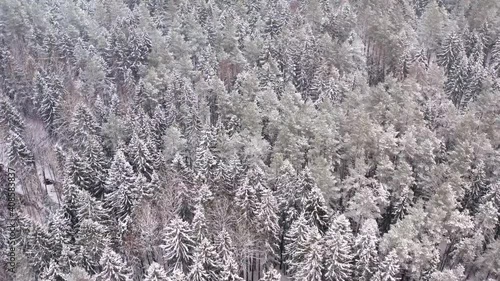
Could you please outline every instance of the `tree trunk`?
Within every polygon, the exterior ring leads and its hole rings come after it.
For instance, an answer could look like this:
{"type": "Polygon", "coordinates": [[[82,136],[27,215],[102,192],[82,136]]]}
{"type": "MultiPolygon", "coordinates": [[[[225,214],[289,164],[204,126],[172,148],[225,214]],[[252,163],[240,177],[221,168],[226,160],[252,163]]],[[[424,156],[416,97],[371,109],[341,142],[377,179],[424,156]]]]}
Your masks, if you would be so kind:
{"type": "Polygon", "coordinates": [[[258,261],[257,259],[258,265],[258,270],[257,268],[258,272],[258,280],[260,280],[261,276],[260,277],[261,273],[261,265],[260,252],[258,255],[258,261]]]}
{"type": "Polygon", "coordinates": [[[254,276],[253,272],[254,274],[255,265],[255,261],[254,254],[252,254],[251,257],[251,281],[254,281],[254,276]]]}
{"type": "Polygon", "coordinates": [[[249,273],[249,256],[247,256],[245,263],[246,264],[245,279],[247,281],[249,281],[248,275],[249,273]]]}

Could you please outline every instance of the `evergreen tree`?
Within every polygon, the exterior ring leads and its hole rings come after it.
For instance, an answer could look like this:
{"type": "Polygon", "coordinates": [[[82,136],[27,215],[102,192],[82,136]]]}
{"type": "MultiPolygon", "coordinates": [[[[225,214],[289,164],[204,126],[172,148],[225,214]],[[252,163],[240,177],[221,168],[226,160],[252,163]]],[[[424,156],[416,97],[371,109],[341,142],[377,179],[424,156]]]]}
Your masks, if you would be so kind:
{"type": "Polygon", "coordinates": [[[321,232],[325,232],[327,228],[328,215],[328,211],[322,193],[317,186],[314,186],[310,192],[308,193],[304,199],[304,211],[307,219],[311,221],[321,232]]]}
{"type": "Polygon", "coordinates": [[[52,132],[61,125],[61,105],[62,97],[65,91],[62,84],[60,77],[56,76],[52,77],[45,75],[37,73],[36,80],[36,87],[35,92],[34,103],[38,108],[39,113],[42,118],[46,124],[47,128],[52,132]]]}
{"type": "Polygon", "coordinates": [[[6,130],[10,130],[18,134],[22,133],[25,127],[24,121],[20,114],[14,106],[6,99],[4,98],[0,100],[0,124],[5,126],[6,130]]]}
{"type": "Polygon", "coordinates": [[[375,272],[376,268],[378,264],[378,253],[377,249],[378,237],[378,227],[376,221],[371,219],[364,222],[358,234],[355,239],[354,247],[355,253],[355,261],[354,272],[357,280],[364,281],[368,281],[375,272]]]}
{"type": "Polygon", "coordinates": [[[66,161],[65,168],[67,171],[68,175],[71,179],[72,183],[77,186],[84,190],[91,192],[93,191],[94,187],[95,174],[89,164],[86,160],[81,158],[79,154],[74,153],[70,155],[66,161]]]}
{"type": "Polygon", "coordinates": [[[192,172],[187,166],[183,157],[178,152],[173,159],[172,166],[177,175],[172,181],[172,185],[174,186],[176,202],[177,202],[177,213],[182,217],[187,219],[192,217],[192,206],[194,205],[194,201],[195,195],[194,191],[191,187],[192,177],[192,172]]]}
{"type": "Polygon", "coordinates": [[[132,281],[132,273],[130,269],[120,256],[115,251],[108,247],[103,250],[103,253],[99,263],[102,268],[101,272],[95,276],[95,281],[132,281]]]}
{"type": "Polygon", "coordinates": [[[222,269],[220,280],[223,281],[243,281],[244,279],[239,276],[239,272],[237,263],[236,262],[232,256],[229,256],[228,258],[224,260],[223,271],[222,269]]]}
{"type": "Polygon", "coordinates": [[[452,32],[444,41],[442,45],[440,50],[437,55],[438,61],[439,64],[444,67],[447,74],[451,73],[455,65],[462,59],[461,54],[463,51],[463,43],[460,37],[456,32],[452,32]]]}
{"type": "Polygon", "coordinates": [[[52,256],[56,257],[60,256],[64,246],[70,242],[72,232],[71,225],[69,219],[65,216],[66,214],[64,209],[60,208],[53,212],[49,218],[47,225],[48,227],[48,242],[51,246],[51,250],[52,256]]]}
{"type": "Polygon", "coordinates": [[[439,280],[448,281],[463,280],[465,277],[464,270],[463,266],[460,265],[456,267],[457,268],[444,270],[441,272],[435,272],[431,275],[430,279],[431,281],[435,281],[439,280]]]}
{"type": "Polygon", "coordinates": [[[263,277],[258,281],[281,281],[281,273],[277,270],[273,268],[269,268],[269,269],[265,271],[263,277]]]}
{"type": "Polygon", "coordinates": [[[469,71],[468,61],[463,52],[459,52],[461,53],[457,54],[455,60],[451,66],[449,71],[448,78],[445,85],[445,90],[448,95],[452,101],[457,107],[461,105],[463,97],[466,93],[469,71]]]}
{"type": "Polygon", "coordinates": [[[134,168],[134,170],[143,174],[146,178],[146,179],[150,180],[153,172],[153,163],[150,151],[149,151],[148,147],[143,140],[141,140],[136,132],[134,132],[128,146],[128,151],[130,162],[134,168]]]}
{"type": "Polygon", "coordinates": [[[223,264],[227,264],[228,262],[232,257],[234,249],[233,248],[232,241],[231,237],[225,228],[223,228],[218,234],[215,238],[215,244],[216,250],[219,255],[221,259],[223,264]]]}
{"type": "Polygon", "coordinates": [[[121,185],[117,189],[106,195],[104,199],[106,207],[110,209],[113,213],[115,218],[120,222],[125,222],[128,218],[132,211],[133,206],[137,202],[141,195],[140,190],[136,190],[136,182],[130,184],[125,183],[121,185]]]}
{"type": "Polygon", "coordinates": [[[151,263],[147,270],[145,277],[143,281],[167,281],[169,280],[165,271],[161,265],[155,262],[151,263]]]}
{"type": "Polygon", "coordinates": [[[399,280],[398,277],[400,268],[399,267],[399,261],[398,263],[396,252],[392,251],[385,257],[383,262],[379,265],[379,269],[378,270],[370,280],[375,281],[394,281],[399,280]]]}
{"type": "Polygon", "coordinates": [[[86,269],[90,273],[99,273],[99,260],[103,253],[103,250],[110,245],[111,241],[108,227],[102,224],[89,219],[83,219],[78,225],[78,231],[75,236],[76,251],[76,256],[75,260],[81,267],[86,269]]]}
{"type": "Polygon", "coordinates": [[[97,197],[100,197],[104,190],[106,181],[106,178],[108,174],[109,162],[104,153],[103,148],[97,137],[89,137],[88,141],[85,147],[86,161],[92,171],[94,177],[92,180],[92,188],[91,193],[97,197]]]}
{"type": "MultiPolygon", "coordinates": [[[[198,258],[202,265],[204,270],[207,274],[206,279],[207,280],[215,281],[220,279],[221,273],[223,267],[215,248],[210,241],[204,238],[194,250],[195,254],[195,259],[198,258]]],[[[196,263],[196,261],[193,262],[196,263]]],[[[195,265],[192,266],[195,267],[195,265]]]]}
{"type": "Polygon", "coordinates": [[[128,217],[131,212],[133,206],[142,195],[141,186],[137,186],[141,177],[135,177],[132,167],[127,161],[122,151],[118,150],[114,157],[105,186],[106,193],[104,196],[105,202],[105,206],[113,212],[117,220],[121,223],[128,221],[128,217]]]}
{"type": "Polygon", "coordinates": [[[76,210],[75,209],[77,219],[81,222],[85,219],[89,219],[98,222],[105,222],[110,218],[104,207],[102,202],[98,200],[94,197],[88,192],[84,190],[78,190],[76,196],[75,204],[76,210]]]}
{"type": "Polygon", "coordinates": [[[194,242],[192,235],[192,230],[189,224],[179,218],[171,220],[164,230],[162,247],[163,255],[169,266],[173,266],[174,269],[186,270],[191,263],[192,259],[194,242]]]}
{"type": "Polygon", "coordinates": [[[193,220],[191,225],[192,225],[193,230],[195,239],[195,241],[199,242],[203,240],[207,237],[207,228],[205,214],[205,210],[202,204],[198,203],[195,208],[193,220]]]}
{"type": "Polygon", "coordinates": [[[310,246],[317,240],[319,235],[318,231],[316,227],[308,225],[303,215],[301,215],[297,221],[293,224],[289,232],[286,237],[288,242],[285,248],[288,259],[287,258],[287,263],[288,267],[287,272],[293,276],[301,269],[301,265],[304,263],[305,257],[310,246]]]}
{"type": "Polygon", "coordinates": [[[191,266],[188,276],[188,280],[191,281],[206,281],[210,280],[209,272],[207,272],[203,265],[203,262],[201,257],[201,253],[196,252],[193,256],[193,263],[191,266]]]}
{"type": "Polygon", "coordinates": [[[257,225],[257,230],[259,234],[261,234],[262,238],[265,242],[266,258],[268,254],[269,256],[268,258],[273,259],[275,254],[278,238],[279,225],[278,224],[278,218],[276,206],[277,205],[276,200],[269,189],[265,188],[263,191],[260,204],[258,205],[256,217],[257,225]]]}
{"type": "Polygon", "coordinates": [[[318,243],[313,243],[308,250],[306,254],[302,263],[300,263],[298,271],[295,276],[293,280],[315,281],[319,281],[323,280],[323,267],[322,260],[323,262],[322,250],[322,246],[318,243]]]}
{"type": "Polygon", "coordinates": [[[46,228],[35,223],[30,223],[25,246],[26,255],[28,260],[29,265],[34,269],[35,273],[41,273],[48,264],[52,257],[51,255],[52,251],[51,246],[49,243],[49,236],[48,232],[46,228]]]}
{"type": "Polygon", "coordinates": [[[26,165],[30,165],[34,164],[34,158],[33,154],[27,146],[22,137],[15,132],[10,130],[7,135],[8,135],[7,139],[8,147],[8,159],[11,164],[21,163],[26,165]]]}
{"type": "Polygon", "coordinates": [[[175,269],[169,274],[168,275],[169,281],[185,281],[189,280],[182,271],[181,269],[175,269]]]}
{"type": "Polygon", "coordinates": [[[246,177],[243,182],[238,188],[236,194],[235,202],[242,212],[243,217],[247,223],[253,222],[254,217],[257,210],[258,202],[257,195],[257,191],[255,190],[255,186],[252,186],[249,181],[248,177],[246,177]]]}
{"type": "Polygon", "coordinates": [[[352,234],[348,223],[344,222],[345,218],[342,216],[336,218],[327,232],[326,232],[322,242],[325,271],[325,276],[326,280],[349,280],[352,272],[352,266],[351,266],[353,257],[352,252],[352,234]]]}
{"type": "Polygon", "coordinates": [[[214,140],[214,135],[211,129],[207,128],[202,131],[200,142],[196,149],[196,156],[193,169],[194,167],[195,176],[196,180],[200,183],[209,183],[213,178],[214,169],[217,161],[211,150],[214,140]]]}
{"type": "Polygon", "coordinates": [[[118,189],[122,186],[130,187],[134,183],[135,179],[132,167],[126,159],[123,152],[120,148],[115,154],[113,159],[107,180],[106,179],[105,190],[107,193],[112,192],[118,189]]]}
{"type": "Polygon", "coordinates": [[[95,118],[90,110],[86,105],[82,104],[76,104],[74,111],[73,116],[69,125],[69,128],[71,132],[71,140],[75,147],[81,147],[86,145],[90,136],[97,136],[100,132],[100,128],[95,118]]]}
{"type": "Polygon", "coordinates": [[[54,260],[51,260],[48,267],[41,273],[40,277],[42,281],[67,281],[68,279],[59,266],[54,260]]]}

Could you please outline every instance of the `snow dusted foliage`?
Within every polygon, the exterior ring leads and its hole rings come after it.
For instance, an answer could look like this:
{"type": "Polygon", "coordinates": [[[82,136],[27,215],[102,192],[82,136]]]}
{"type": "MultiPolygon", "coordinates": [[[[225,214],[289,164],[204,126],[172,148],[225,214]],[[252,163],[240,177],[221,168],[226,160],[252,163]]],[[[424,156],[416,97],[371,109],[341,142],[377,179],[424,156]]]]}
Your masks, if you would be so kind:
{"type": "Polygon", "coordinates": [[[377,224],[375,220],[368,220],[363,223],[359,232],[355,238],[353,250],[354,250],[355,259],[354,268],[354,274],[358,280],[364,281],[368,281],[375,272],[379,261],[378,252],[377,250],[379,237],[378,236],[378,228],[377,224]]]}
{"type": "Polygon", "coordinates": [[[223,266],[221,260],[217,254],[216,249],[208,239],[204,238],[198,245],[194,250],[196,258],[200,261],[203,267],[207,274],[206,280],[214,281],[219,280],[223,266]]]}
{"type": "Polygon", "coordinates": [[[0,124],[13,131],[19,134],[24,130],[25,126],[24,121],[19,113],[16,108],[11,103],[8,99],[2,99],[0,102],[0,124]]]}
{"type": "Polygon", "coordinates": [[[129,267],[119,254],[118,254],[113,250],[108,247],[103,250],[103,253],[99,263],[102,269],[102,271],[96,275],[95,280],[98,281],[132,281],[132,272],[129,267]]]}
{"type": "Polygon", "coordinates": [[[220,280],[223,281],[243,281],[244,279],[239,276],[238,264],[237,266],[236,262],[232,256],[229,256],[224,262],[223,268],[222,271],[220,275],[220,280]]]}
{"type": "MultiPolygon", "coordinates": [[[[170,268],[184,270],[188,267],[192,260],[194,243],[192,229],[188,223],[179,218],[175,218],[169,222],[163,231],[163,237],[161,247],[163,251],[163,256],[170,268]]],[[[202,263],[199,259],[198,263],[202,263]]],[[[197,253],[199,258],[200,253],[197,253]]]]}
{"type": "Polygon", "coordinates": [[[345,217],[342,215],[336,218],[335,218],[332,224],[322,239],[323,255],[325,262],[325,280],[349,280],[352,273],[352,263],[353,257],[352,250],[353,242],[351,229],[349,223],[345,217]]]}
{"type": "Polygon", "coordinates": [[[399,280],[399,274],[400,268],[396,253],[392,251],[385,257],[383,261],[379,264],[378,269],[370,280],[377,281],[394,281],[399,280]]]}
{"type": "Polygon", "coordinates": [[[106,192],[114,192],[120,189],[130,191],[134,182],[136,177],[130,164],[127,160],[122,150],[120,148],[116,153],[111,164],[108,177],[106,181],[105,188],[106,192]]]}
{"type": "Polygon", "coordinates": [[[248,222],[252,222],[258,207],[257,195],[257,191],[253,185],[251,185],[249,179],[245,178],[243,182],[237,190],[236,195],[235,202],[237,206],[241,209],[242,213],[242,217],[248,222]]]}
{"type": "Polygon", "coordinates": [[[11,130],[9,131],[7,136],[8,150],[8,160],[11,165],[20,164],[29,165],[33,165],[34,161],[33,153],[30,151],[25,142],[20,135],[15,132],[11,130]]]}
{"type": "Polygon", "coordinates": [[[231,259],[234,252],[234,250],[232,240],[230,235],[224,227],[218,234],[215,238],[215,244],[216,250],[222,261],[224,265],[225,264],[227,263],[229,259],[231,259]]]}
{"type": "Polygon", "coordinates": [[[193,256],[193,262],[190,268],[190,270],[187,276],[189,281],[208,281],[210,277],[203,264],[203,260],[202,253],[198,252],[194,252],[196,253],[193,256]]]}
{"type": "Polygon", "coordinates": [[[443,271],[439,272],[435,272],[430,276],[430,280],[435,281],[439,280],[448,281],[463,280],[465,277],[464,272],[464,268],[462,265],[458,265],[456,268],[452,269],[447,269],[443,271]]]}
{"type": "MultiPolygon", "coordinates": [[[[14,193],[0,192],[0,226],[9,240],[9,215],[13,203],[19,219],[14,244],[18,280],[107,281],[126,280],[215,281],[295,280],[300,281],[374,281],[500,280],[500,122],[500,2],[495,0],[237,0],[78,0],[70,1],[0,0],[0,187],[8,191],[12,168],[15,172],[14,193]]],[[[8,266],[0,261],[0,280],[11,280],[8,266]]]]}
{"type": "Polygon", "coordinates": [[[66,281],[67,279],[65,275],[62,271],[61,269],[56,262],[52,260],[49,264],[49,266],[44,270],[40,276],[41,280],[45,281],[56,280],[61,280],[66,281]]]}
{"type": "Polygon", "coordinates": [[[167,276],[166,272],[163,267],[159,264],[155,262],[153,262],[149,267],[143,280],[144,281],[167,281],[169,280],[167,276]]]}
{"type": "Polygon", "coordinates": [[[309,243],[310,238],[309,232],[314,231],[312,226],[308,225],[305,218],[302,213],[298,219],[292,225],[289,232],[286,235],[286,239],[287,243],[285,247],[285,252],[287,256],[288,270],[292,274],[298,270],[299,264],[303,261],[306,249],[309,243]]]}
{"type": "Polygon", "coordinates": [[[274,259],[276,249],[277,249],[278,236],[279,226],[278,222],[277,205],[276,199],[268,188],[264,188],[261,193],[261,201],[258,207],[256,217],[257,223],[257,231],[264,240],[265,247],[264,245],[265,256],[270,260],[274,259]]]}
{"type": "Polygon", "coordinates": [[[294,277],[296,281],[297,280],[314,281],[319,281],[323,280],[323,265],[322,260],[323,262],[322,248],[319,243],[315,242],[310,247],[305,254],[303,262],[300,263],[299,269],[294,277]]]}
{"type": "Polygon", "coordinates": [[[281,281],[281,273],[277,270],[273,268],[269,268],[269,269],[265,271],[263,277],[258,281],[281,281]]]}
{"type": "Polygon", "coordinates": [[[179,269],[174,269],[172,273],[168,274],[169,281],[185,281],[189,280],[183,272],[179,269]]]}

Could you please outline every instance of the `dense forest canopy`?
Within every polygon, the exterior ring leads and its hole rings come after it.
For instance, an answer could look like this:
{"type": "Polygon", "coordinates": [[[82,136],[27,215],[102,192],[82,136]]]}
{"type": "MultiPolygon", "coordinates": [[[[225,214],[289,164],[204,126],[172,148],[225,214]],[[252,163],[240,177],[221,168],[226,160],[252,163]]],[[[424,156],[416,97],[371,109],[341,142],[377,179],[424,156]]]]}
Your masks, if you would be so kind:
{"type": "MultiPolygon", "coordinates": [[[[16,274],[6,271],[7,255],[2,255],[1,280],[32,281],[388,281],[418,281],[500,280],[500,1],[494,0],[13,0],[0,0],[0,162],[16,172],[16,204],[19,215],[15,245],[16,274]]],[[[0,214],[2,252],[12,240],[7,232],[7,180],[2,170],[0,214]]]]}

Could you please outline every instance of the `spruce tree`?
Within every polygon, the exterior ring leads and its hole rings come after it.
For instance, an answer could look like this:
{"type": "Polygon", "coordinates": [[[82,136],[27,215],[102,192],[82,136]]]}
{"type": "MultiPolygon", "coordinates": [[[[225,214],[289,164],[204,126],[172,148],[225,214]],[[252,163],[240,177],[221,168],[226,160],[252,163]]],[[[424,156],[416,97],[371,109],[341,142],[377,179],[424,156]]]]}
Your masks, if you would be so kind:
{"type": "Polygon", "coordinates": [[[294,280],[313,281],[319,281],[323,280],[323,259],[322,248],[320,244],[316,242],[312,244],[305,254],[304,259],[298,266],[298,271],[294,276],[294,280]]]}
{"type": "Polygon", "coordinates": [[[203,262],[200,253],[195,253],[193,256],[193,263],[190,268],[190,270],[187,277],[189,281],[206,281],[210,280],[209,272],[207,272],[203,265],[203,262]]]}
{"type": "Polygon", "coordinates": [[[95,118],[90,110],[86,105],[82,104],[76,104],[73,115],[69,127],[71,134],[71,140],[74,146],[77,147],[85,146],[90,136],[97,136],[100,132],[100,128],[95,118]]]}
{"type": "Polygon", "coordinates": [[[221,274],[220,280],[223,281],[243,281],[244,279],[239,276],[239,272],[237,263],[236,262],[232,256],[229,256],[228,258],[224,260],[223,267],[221,274]]]}
{"type": "Polygon", "coordinates": [[[89,219],[98,222],[105,222],[109,219],[109,215],[106,211],[104,207],[102,202],[98,200],[94,197],[88,192],[84,190],[78,190],[76,196],[76,215],[77,219],[81,222],[85,219],[89,219]]]}
{"type": "Polygon", "coordinates": [[[134,175],[133,170],[130,164],[126,159],[123,152],[120,148],[115,154],[110,168],[108,177],[105,184],[105,192],[108,193],[118,190],[120,188],[130,189],[134,182],[136,177],[134,175]]]}
{"type": "Polygon", "coordinates": [[[302,214],[297,221],[293,223],[289,232],[286,236],[287,245],[285,246],[287,258],[286,262],[288,266],[287,273],[293,276],[299,271],[301,266],[304,262],[305,256],[310,246],[319,238],[319,234],[317,228],[308,224],[304,216],[302,214]]]}
{"type": "Polygon", "coordinates": [[[399,263],[396,252],[392,251],[385,257],[383,261],[379,266],[378,270],[373,276],[370,280],[373,281],[394,281],[399,280],[399,274],[400,268],[399,263]]]}
{"type": "Polygon", "coordinates": [[[146,274],[143,281],[169,281],[169,280],[166,273],[164,269],[161,265],[156,262],[152,262],[154,263],[151,263],[147,270],[146,274]]]}
{"type": "Polygon", "coordinates": [[[323,253],[325,264],[325,279],[333,281],[335,280],[344,281],[351,279],[352,267],[352,261],[353,257],[352,252],[352,233],[348,224],[347,227],[342,215],[334,220],[332,224],[324,236],[322,241],[323,253]]]}
{"type": "Polygon", "coordinates": [[[281,273],[277,270],[272,267],[265,271],[263,277],[258,281],[281,281],[281,273]]]}
{"type": "Polygon", "coordinates": [[[368,281],[375,272],[376,268],[378,264],[378,253],[377,249],[378,245],[378,227],[376,221],[372,219],[369,219],[364,222],[358,234],[355,239],[354,245],[355,257],[354,273],[357,280],[364,281],[368,281]]]}
{"type": "Polygon", "coordinates": [[[134,132],[128,146],[128,152],[130,161],[135,171],[141,173],[150,181],[153,171],[153,163],[151,153],[146,144],[143,140],[139,138],[138,133],[134,132]]]}
{"type": "Polygon", "coordinates": [[[320,189],[316,186],[314,186],[311,191],[309,191],[304,199],[303,205],[306,219],[310,220],[323,234],[325,232],[328,226],[328,214],[329,214],[324,198],[320,189]]]}
{"type": "Polygon", "coordinates": [[[95,276],[95,281],[132,281],[132,272],[127,264],[123,261],[122,257],[109,247],[106,247],[103,251],[103,253],[99,263],[102,268],[101,272],[95,276]]]}
{"type": "Polygon", "coordinates": [[[438,61],[439,64],[444,67],[447,74],[451,72],[453,68],[461,58],[461,54],[463,51],[463,43],[458,33],[453,31],[444,41],[442,45],[440,50],[437,55],[438,61]]]}
{"type": "Polygon", "coordinates": [[[111,241],[109,229],[108,227],[98,222],[88,219],[84,219],[78,223],[78,231],[75,236],[76,254],[76,262],[90,273],[98,273],[99,267],[99,259],[102,255],[104,249],[105,249],[110,245],[111,241]]]}
{"type": "Polygon", "coordinates": [[[48,267],[44,269],[44,270],[40,275],[40,279],[43,281],[69,281],[63,271],[55,260],[51,260],[48,267]]]}
{"type": "Polygon", "coordinates": [[[44,226],[41,226],[36,223],[31,223],[28,230],[25,247],[26,255],[28,260],[28,264],[32,267],[36,274],[41,273],[48,264],[52,257],[52,249],[49,241],[50,239],[48,231],[44,226]]]}
{"type": "Polygon", "coordinates": [[[109,161],[105,155],[103,148],[97,137],[90,136],[85,146],[85,150],[86,160],[90,168],[94,177],[92,180],[92,188],[91,193],[97,197],[100,197],[104,190],[109,166],[109,161]]]}
{"type": "Polygon", "coordinates": [[[2,98],[0,101],[0,125],[5,126],[6,130],[10,130],[18,134],[22,133],[25,127],[24,121],[21,115],[8,99],[2,98]]]}
{"type": "Polygon", "coordinates": [[[214,140],[214,134],[210,128],[206,128],[202,133],[200,142],[196,149],[196,156],[193,169],[195,173],[195,178],[197,182],[202,183],[209,183],[213,179],[213,175],[215,167],[217,161],[211,150],[214,140]]]}
{"type": "Polygon", "coordinates": [[[37,73],[36,80],[36,85],[34,102],[38,109],[40,115],[51,133],[54,133],[57,128],[61,125],[61,107],[62,97],[65,92],[64,88],[62,84],[61,78],[56,75],[50,76],[37,73]]]}
{"type": "Polygon", "coordinates": [[[47,223],[48,229],[48,242],[51,246],[51,250],[52,256],[57,257],[61,255],[62,250],[65,245],[69,244],[70,240],[72,236],[72,230],[71,225],[69,220],[66,216],[66,212],[62,207],[51,214],[49,218],[47,223]]]}
{"type": "MultiPolygon", "coordinates": [[[[221,261],[216,251],[216,249],[208,239],[204,238],[204,239],[200,241],[198,246],[194,250],[196,258],[200,259],[203,268],[207,275],[206,280],[215,281],[219,280],[221,276],[221,272],[223,268],[221,261]]],[[[193,262],[196,263],[196,261],[193,262]]]]}
{"type": "Polygon", "coordinates": [[[248,177],[246,177],[243,182],[238,188],[236,194],[235,202],[241,211],[243,219],[248,223],[252,222],[256,213],[258,204],[257,192],[255,189],[255,187],[250,184],[248,177]]]}
{"type": "Polygon", "coordinates": [[[189,280],[186,275],[185,275],[181,269],[175,269],[170,273],[168,275],[169,281],[187,281],[189,280]]]}
{"type": "Polygon", "coordinates": [[[228,259],[232,258],[234,249],[233,250],[232,240],[230,235],[226,229],[227,228],[223,228],[217,235],[215,238],[215,244],[216,250],[220,257],[223,263],[224,264],[228,263],[228,259]]]}
{"type": "Polygon", "coordinates": [[[262,193],[261,197],[261,201],[257,209],[256,219],[257,225],[257,231],[260,235],[265,244],[265,253],[266,259],[274,259],[275,254],[277,246],[279,226],[278,224],[277,205],[276,199],[268,188],[265,188],[262,193]]]}
{"type": "Polygon", "coordinates": [[[194,243],[192,230],[189,224],[179,218],[175,218],[168,223],[163,232],[163,241],[160,247],[162,248],[164,258],[169,266],[171,266],[175,269],[186,270],[191,263],[192,259],[194,243]]]}
{"type": "Polygon", "coordinates": [[[70,155],[66,161],[65,168],[67,171],[68,175],[71,179],[73,184],[79,187],[84,190],[91,192],[94,190],[94,186],[95,174],[86,159],[82,159],[79,154],[74,153],[70,155]]]}
{"type": "Polygon", "coordinates": [[[193,232],[194,232],[195,241],[199,242],[203,240],[203,239],[207,237],[207,228],[205,214],[205,209],[202,204],[198,203],[195,207],[194,215],[192,223],[193,232]]]}
{"type": "Polygon", "coordinates": [[[9,162],[13,165],[17,163],[26,165],[30,165],[34,164],[34,156],[30,149],[27,146],[22,137],[15,132],[11,130],[7,133],[8,152],[8,156],[9,162]]]}

